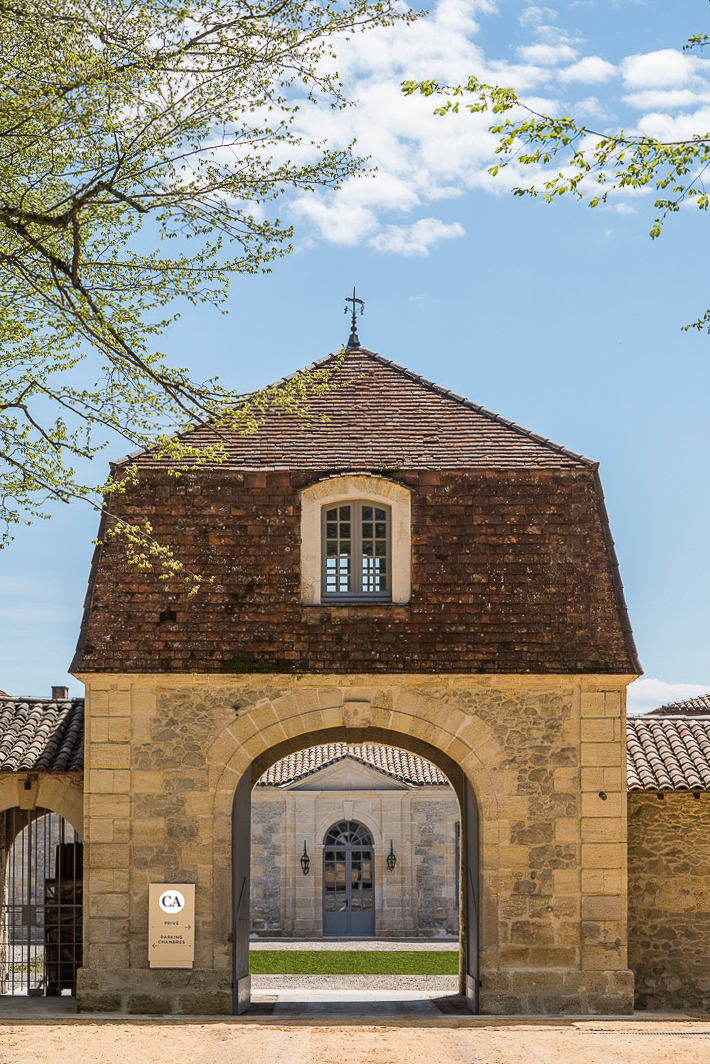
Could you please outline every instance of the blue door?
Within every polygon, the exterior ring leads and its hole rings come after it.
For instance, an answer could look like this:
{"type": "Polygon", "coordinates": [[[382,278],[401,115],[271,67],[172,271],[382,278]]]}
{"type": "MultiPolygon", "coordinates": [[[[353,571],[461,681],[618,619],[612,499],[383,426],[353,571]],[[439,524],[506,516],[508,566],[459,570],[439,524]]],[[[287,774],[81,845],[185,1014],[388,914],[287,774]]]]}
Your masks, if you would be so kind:
{"type": "Polygon", "coordinates": [[[374,915],[374,858],[373,839],[367,828],[355,821],[340,821],[328,830],[324,840],[323,909],[323,933],[327,936],[373,936],[375,928],[374,915]]]}

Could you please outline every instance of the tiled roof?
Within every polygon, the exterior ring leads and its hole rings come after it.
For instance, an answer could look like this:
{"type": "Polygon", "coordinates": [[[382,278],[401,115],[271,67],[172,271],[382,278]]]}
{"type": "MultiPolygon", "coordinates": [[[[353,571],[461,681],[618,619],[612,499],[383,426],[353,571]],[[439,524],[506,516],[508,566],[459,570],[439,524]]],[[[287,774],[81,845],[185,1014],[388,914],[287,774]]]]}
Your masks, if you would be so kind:
{"type": "Polygon", "coordinates": [[[710,790],[710,717],[655,717],[651,719],[647,716],[629,718],[627,728],[627,784],[630,791],[667,791],[710,790]]]}
{"type": "Polygon", "coordinates": [[[83,769],[84,719],[84,700],[76,698],[60,701],[38,698],[18,698],[0,697],[0,771],[73,771],[83,769]]]}
{"type": "Polygon", "coordinates": [[[651,710],[648,715],[664,716],[679,715],[685,716],[692,715],[710,716],[710,693],[682,701],[666,704],[658,708],[651,710]]]}
{"type": "MultiPolygon", "coordinates": [[[[336,370],[326,393],[308,398],[309,416],[277,410],[267,414],[256,433],[217,432],[207,423],[189,433],[189,443],[196,446],[223,445],[229,456],[220,468],[296,469],[491,468],[594,468],[596,464],[459,396],[370,351],[363,349],[348,351],[340,368],[337,353],[308,366],[306,370],[336,370]]],[[[130,455],[142,464],[156,464],[149,450],[130,455]]]]}
{"type": "Polygon", "coordinates": [[[296,782],[327,766],[348,758],[377,769],[394,779],[414,786],[435,785],[445,785],[450,782],[436,767],[420,757],[395,748],[374,744],[359,744],[334,743],[312,747],[287,756],[274,764],[257,782],[257,786],[282,786],[296,782]]]}

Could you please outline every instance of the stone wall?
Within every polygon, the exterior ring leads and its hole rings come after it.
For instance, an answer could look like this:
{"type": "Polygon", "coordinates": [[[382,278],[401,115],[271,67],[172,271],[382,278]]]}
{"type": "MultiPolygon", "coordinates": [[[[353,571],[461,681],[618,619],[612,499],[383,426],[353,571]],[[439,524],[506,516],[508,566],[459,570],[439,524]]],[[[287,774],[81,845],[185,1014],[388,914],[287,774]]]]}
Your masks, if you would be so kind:
{"type": "Polygon", "coordinates": [[[231,811],[236,785],[253,763],[258,774],[289,751],[329,741],[378,742],[403,747],[434,762],[455,783],[465,773],[478,797],[480,832],[480,908],[481,1006],[484,1012],[625,1012],[631,1008],[632,982],[626,958],[626,817],[623,727],[625,677],[396,675],[273,676],[148,675],[88,676],[85,817],[86,863],[85,967],[78,978],[80,1007],[136,1011],[227,1012],[231,1011],[232,943],[231,811]],[[196,883],[196,954],[192,971],[148,970],[148,884],[171,881],[196,883]]]}
{"type": "Polygon", "coordinates": [[[456,910],[456,890],[455,877],[458,872],[455,865],[455,827],[458,809],[452,811],[451,802],[433,797],[428,799],[416,797],[412,802],[412,819],[414,827],[415,919],[417,934],[425,936],[450,935],[458,931],[458,914],[456,910]]]}
{"type": "Polygon", "coordinates": [[[287,844],[285,818],[285,801],[272,802],[254,802],[252,806],[251,873],[251,913],[252,931],[259,934],[283,934],[285,930],[281,881],[285,868],[285,851],[287,844]]]}
{"type": "Polygon", "coordinates": [[[689,792],[665,793],[661,799],[654,793],[632,792],[629,797],[629,964],[635,975],[635,1000],[637,1008],[660,1010],[695,1008],[706,1012],[710,998],[710,795],[702,792],[697,799],[689,792]]]}

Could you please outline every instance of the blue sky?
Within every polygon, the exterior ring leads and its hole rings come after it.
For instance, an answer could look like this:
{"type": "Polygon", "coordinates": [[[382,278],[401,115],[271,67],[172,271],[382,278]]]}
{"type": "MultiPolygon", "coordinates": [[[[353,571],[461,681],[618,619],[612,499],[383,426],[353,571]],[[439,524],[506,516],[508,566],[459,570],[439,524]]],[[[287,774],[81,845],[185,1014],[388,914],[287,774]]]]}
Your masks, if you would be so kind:
{"type": "MultiPolygon", "coordinates": [[[[208,307],[187,310],[161,346],[201,378],[215,373],[240,390],[267,383],[334,350],[348,337],[342,299],[354,283],[367,303],[359,334],[364,345],[568,447],[599,460],[634,631],[646,676],[635,688],[634,705],[642,709],[710,688],[706,614],[710,593],[707,541],[710,518],[709,444],[710,336],[684,333],[680,327],[710,305],[705,215],[683,209],[654,244],[647,237],[653,214],[652,197],[626,196],[595,212],[568,201],[549,206],[508,193],[519,176],[513,171],[497,182],[488,175],[492,147],[485,117],[434,117],[430,101],[402,99],[398,85],[405,76],[457,80],[474,73],[518,89],[523,99],[557,113],[577,113],[595,127],[636,129],[671,138],[710,131],[710,59],[681,53],[685,38],[708,27],[708,4],[584,0],[551,6],[502,1],[440,0],[419,23],[366,35],[341,46],[337,64],[357,105],[344,113],[305,108],[302,132],[341,145],[353,137],[378,168],[376,176],[350,181],[341,191],[292,197],[279,210],[296,223],[296,251],[270,275],[235,281],[226,318],[208,307]]],[[[0,687],[14,694],[47,694],[51,683],[82,687],[66,675],[78,629],[96,525],[94,513],[77,505],[23,530],[0,558],[0,617],[2,648],[0,687]]]]}

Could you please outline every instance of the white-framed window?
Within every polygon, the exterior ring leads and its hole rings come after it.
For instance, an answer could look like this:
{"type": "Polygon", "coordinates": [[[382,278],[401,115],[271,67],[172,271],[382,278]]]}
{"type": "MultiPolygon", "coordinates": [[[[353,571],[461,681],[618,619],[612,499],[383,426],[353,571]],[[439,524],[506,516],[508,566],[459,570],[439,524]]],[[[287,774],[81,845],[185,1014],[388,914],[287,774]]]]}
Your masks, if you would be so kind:
{"type": "Polygon", "coordinates": [[[370,599],[387,600],[391,599],[391,507],[371,500],[343,500],[336,503],[323,505],[321,509],[321,587],[323,600],[356,599],[370,599]]]}
{"type": "Polygon", "coordinates": [[[397,604],[408,604],[411,594],[411,493],[408,487],[382,477],[367,473],[347,473],[326,477],[302,489],[300,493],[301,513],[301,603],[308,606],[377,602],[397,604]]]}

